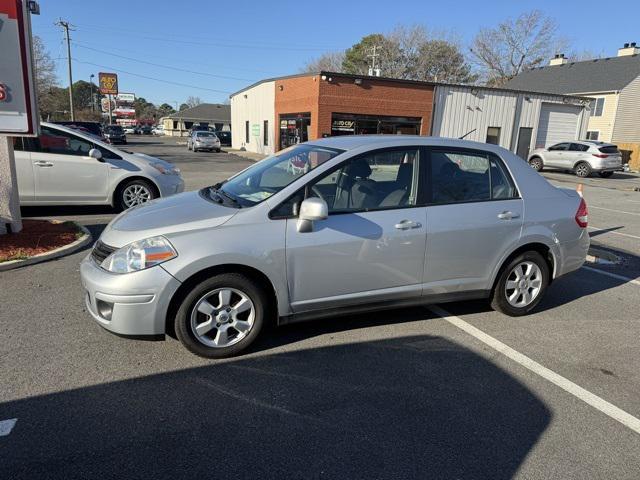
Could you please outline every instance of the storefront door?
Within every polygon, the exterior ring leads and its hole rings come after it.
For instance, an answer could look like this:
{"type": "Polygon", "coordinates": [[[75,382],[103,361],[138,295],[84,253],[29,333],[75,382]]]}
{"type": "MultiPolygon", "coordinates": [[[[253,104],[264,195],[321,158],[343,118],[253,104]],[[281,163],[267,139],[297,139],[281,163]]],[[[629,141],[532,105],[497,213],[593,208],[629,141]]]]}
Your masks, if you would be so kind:
{"type": "Polygon", "coordinates": [[[289,146],[308,141],[309,137],[310,121],[310,113],[301,113],[297,114],[292,114],[280,115],[280,148],[283,149],[289,146]]]}

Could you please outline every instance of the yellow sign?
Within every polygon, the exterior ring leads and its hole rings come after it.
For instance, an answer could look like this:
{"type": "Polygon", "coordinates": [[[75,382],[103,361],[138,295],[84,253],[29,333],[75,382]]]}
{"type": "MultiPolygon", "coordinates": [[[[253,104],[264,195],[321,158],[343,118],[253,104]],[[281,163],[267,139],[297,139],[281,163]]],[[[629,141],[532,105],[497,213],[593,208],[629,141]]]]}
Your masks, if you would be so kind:
{"type": "Polygon", "coordinates": [[[99,89],[101,94],[108,95],[118,95],[118,83],[117,74],[113,73],[107,73],[99,72],[99,89]]]}

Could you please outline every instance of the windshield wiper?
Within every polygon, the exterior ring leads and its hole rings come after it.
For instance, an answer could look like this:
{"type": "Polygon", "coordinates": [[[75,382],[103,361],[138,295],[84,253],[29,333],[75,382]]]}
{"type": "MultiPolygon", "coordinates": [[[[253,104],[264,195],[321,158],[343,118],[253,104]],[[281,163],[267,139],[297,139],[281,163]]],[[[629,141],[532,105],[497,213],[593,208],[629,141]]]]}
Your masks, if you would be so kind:
{"type": "Polygon", "coordinates": [[[242,206],[238,201],[238,200],[222,189],[218,189],[217,188],[216,193],[221,194],[229,200],[236,206],[239,208],[242,208],[242,206]]]}

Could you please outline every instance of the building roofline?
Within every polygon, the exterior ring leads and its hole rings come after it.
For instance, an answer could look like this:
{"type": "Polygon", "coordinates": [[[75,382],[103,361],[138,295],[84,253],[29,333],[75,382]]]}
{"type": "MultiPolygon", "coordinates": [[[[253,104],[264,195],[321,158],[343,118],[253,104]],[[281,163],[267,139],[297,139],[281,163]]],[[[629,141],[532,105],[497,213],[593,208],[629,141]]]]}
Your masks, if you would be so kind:
{"type": "Polygon", "coordinates": [[[254,83],[230,95],[231,98],[264,83],[294,78],[309,76],[322,76],[322,75],[356,79],[359,78],[369,80],[385,81],[400,84],[431,86],[437,87],[442,86],[465,88],[469,88],[487,91],[498,91],[514,93],[552,96],[582,100],[589,99],[583,96],[572,94],[561,94],[539,91],[514,89],[503,87],[492,87],[470,84],[461,84],[403,79],[343,73],[322,70],[318,72],[308,72],[264,79],[254,83]]]}

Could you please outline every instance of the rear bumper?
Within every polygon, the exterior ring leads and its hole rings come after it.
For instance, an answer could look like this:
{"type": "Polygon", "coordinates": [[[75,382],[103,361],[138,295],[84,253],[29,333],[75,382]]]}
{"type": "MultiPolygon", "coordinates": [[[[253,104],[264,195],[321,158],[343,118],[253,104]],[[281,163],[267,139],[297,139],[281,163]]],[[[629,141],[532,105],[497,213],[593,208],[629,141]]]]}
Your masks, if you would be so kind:
{"type": "Polygon", "coordinates": [[[586,260],[590,244],[590,238],[587,229],[582,229],[581,233],[578,239],[566,242],[556,244],[552,249],[553,254],[555,258],[555,267],[554,278],[556,278],[576,270],[582,267],[586,260]]]}

